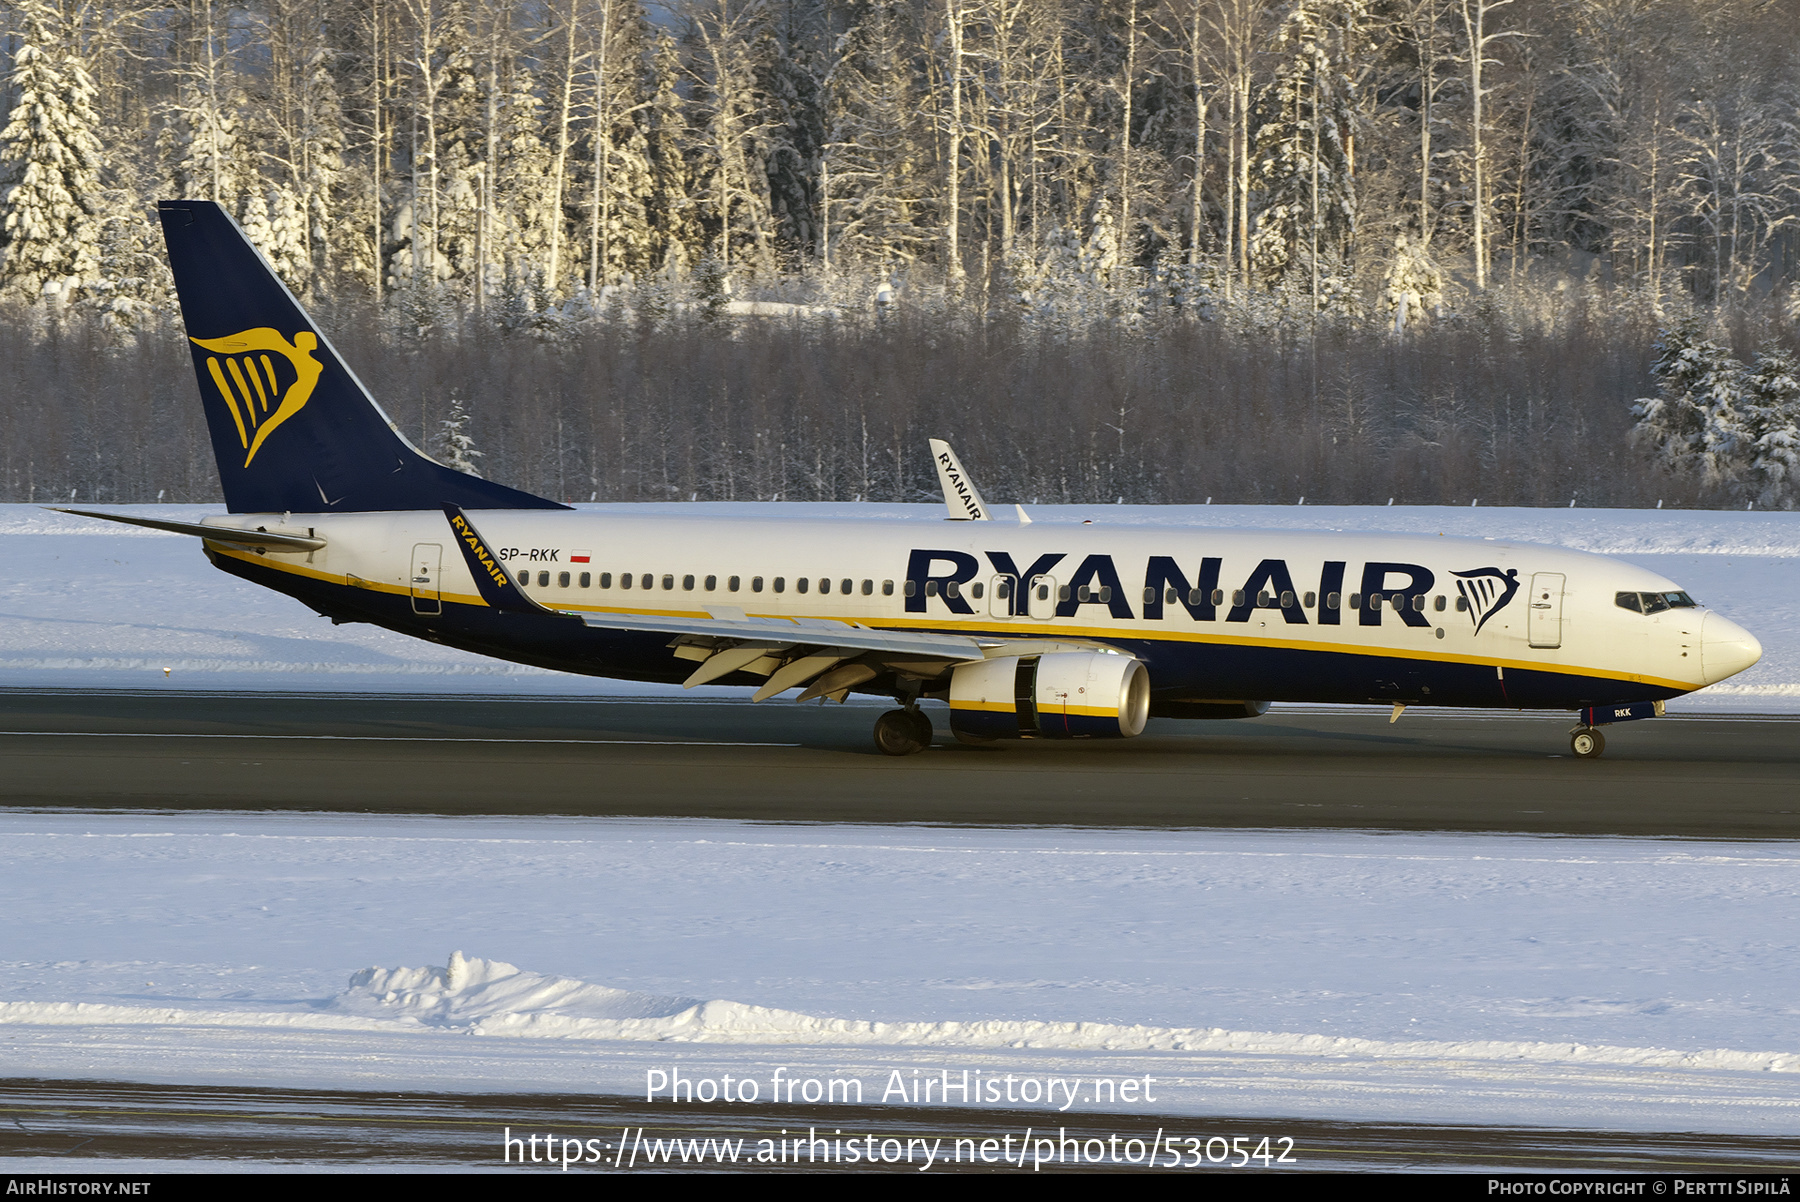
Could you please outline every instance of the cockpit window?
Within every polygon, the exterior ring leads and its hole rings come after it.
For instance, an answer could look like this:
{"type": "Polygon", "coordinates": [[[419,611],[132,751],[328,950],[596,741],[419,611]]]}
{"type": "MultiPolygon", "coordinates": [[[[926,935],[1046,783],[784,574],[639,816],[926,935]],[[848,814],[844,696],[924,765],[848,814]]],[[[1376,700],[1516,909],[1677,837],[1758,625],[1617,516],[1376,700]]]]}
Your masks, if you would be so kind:
{"type": "Polygon", "coordinates": [[[1645,614],[1656,614],[1672,608],[1697,608],[1697,603],[1684,591],[1664,592],[1619,592],[1614,595],[1617,607],[1645,614]]]}

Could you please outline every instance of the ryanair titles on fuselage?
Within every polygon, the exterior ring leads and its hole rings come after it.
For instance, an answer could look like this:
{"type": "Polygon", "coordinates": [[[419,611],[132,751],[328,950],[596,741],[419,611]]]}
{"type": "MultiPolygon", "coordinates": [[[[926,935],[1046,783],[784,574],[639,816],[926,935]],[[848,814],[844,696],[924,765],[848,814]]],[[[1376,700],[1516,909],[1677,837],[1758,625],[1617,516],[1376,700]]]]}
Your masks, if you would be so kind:
{"type": "MultiPolygon", "coordinates": [[[[1022,567],[1009,552],[986,551],[987,572],[974,553],[948,549],[913,549],[909,555],[905,608],[908,613],[928,613],[930,600],[937,599],[953,614],[974,616],[969,587],[989,575],[1017,580],[1008,614],[1027,613],[1030,582],[1052,576],[1058,585],[1053,613],[1056,618],[1076,618],[1084,606],[1102,606],[1114,620],[1163,620],[1167,608],[1180,607],[1195,621],[1222,621],[1247,623],[1257,611],[1277,610],[1288,624],[1309,624],[1303,592],[1312,592],[1320,602],[1312,620],[1321,625],[1342,625],[1346,610],[1353,610],[1360,626],[1381,626],[1384,610],[1392,609],[1406,626],[1431,627],[1421,600],[1439,585],[1435,571],[1421,564],[1393,561],[1366,561],[1355,576],[1354,599],[1344,598],[1349,560],[1324,560],[1316,582],[1309,578],[1298,585],[1286,559],[1262,558],[1244,580],[1222,588],[1223,557],[1201,557],[1192,578],[1174,556],[1148,556],[1142,575],[1141,613],[1135,611],[1112,554],[1090,553],[1070,567],[1067,553],[1043,553],[1022,567]]],[[[1477,629],[1512,600],[1519,587],[1518,570],[1482,567],[1454,572],[1456,590],[1477,629]]]]}

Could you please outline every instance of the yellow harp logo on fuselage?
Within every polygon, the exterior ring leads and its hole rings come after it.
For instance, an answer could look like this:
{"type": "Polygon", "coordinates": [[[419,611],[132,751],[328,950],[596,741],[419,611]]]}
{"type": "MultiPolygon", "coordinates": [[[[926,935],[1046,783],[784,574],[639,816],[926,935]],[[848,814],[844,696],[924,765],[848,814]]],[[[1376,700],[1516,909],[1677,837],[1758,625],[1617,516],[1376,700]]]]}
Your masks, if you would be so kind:
{"type": "Polygon", "coordinates": [[[319,342],[311,331],[299,331],[291,344],[273,328],[259,327],[217,339],[189,339],[201,348],[216,353],[207,359],[207,368],[232,416],[246,455],[244,466],[248,467],[270,432],[304,408],[316,386],[324,367],[312,355],[319,342]],[[280,371],[273,356],[278,356],[288,370],[280,371]]]}

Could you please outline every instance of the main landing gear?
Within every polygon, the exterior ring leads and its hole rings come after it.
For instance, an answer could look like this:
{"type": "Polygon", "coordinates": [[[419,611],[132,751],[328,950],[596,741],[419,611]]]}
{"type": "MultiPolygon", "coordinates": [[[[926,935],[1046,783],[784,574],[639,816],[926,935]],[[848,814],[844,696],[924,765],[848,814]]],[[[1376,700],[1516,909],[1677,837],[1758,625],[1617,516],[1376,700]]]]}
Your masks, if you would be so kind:
{"type": "Polygon", "coordinates": [[[874,739],[879,751],[891,756],[905,756],[924,751],[931,743],[934,732],[930,718],[915,705],[886,712],[877,719],[874,728],[874,739]]]}
{"type": "Polygon", "coordinates": [[[1578,728],[1571,734],[1571,750],[1577,758],[1598,758],[1605,750],[1605,739],[1601,732],[1591,728],[1578,728]]]}

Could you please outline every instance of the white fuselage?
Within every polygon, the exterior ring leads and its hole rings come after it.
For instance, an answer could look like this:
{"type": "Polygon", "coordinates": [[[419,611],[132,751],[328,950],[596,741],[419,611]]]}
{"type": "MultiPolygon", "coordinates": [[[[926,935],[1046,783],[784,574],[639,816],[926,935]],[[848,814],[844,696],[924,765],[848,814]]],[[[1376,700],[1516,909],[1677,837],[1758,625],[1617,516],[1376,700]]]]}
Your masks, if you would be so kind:
{"type": "MultiPolygon", "coordinates": [[[[1501,703],[1570,705],[1685,693],[1743,670],[1761,655],[1754,637],[1705,607],[1680,605],[1649,614],[1620,606],[1620,594],[1679,594],[1680,585],[1645,569],[1599,555],[1523,543],[1443,537],[1019,522],[816,519],[519,510],[470,513],[490,547],[531,598],[554,610],[703,617],[721,606],[755,616],[839,619],[877,628],[954,631],[993,641],[1042,640],[1121,646],[1147,660],[1158,688],[1179,687],[1189,694],[1305,701],[1309,671],[1322,682],[1313,699],[1434,701],[1432,680],[1473,679],[1469,672],[1432,676],[1453,668],[1586,682],[1567,697],[1544,702],[1497,692],[1501,703]],[[1339,667],[1348,663],[1393,665],[1395,680],[1367,690],[1339,667]],[[1255,692],[1257,656],[1270,664],[1267,689],[1255,692]],[[1232,687],[1209,689],[1208,673],[1232,687]]],[[[441,512],[216,517],[209,524],[314,532],[327,543],[319,551],[264,554],[212,545],[215,554],[283,574],[297,586],[381,595],[423,617],[443,608],[485,605],[441,512]]],[[[1472,704],[1458,683],[1438,692],[1446,704],[1472,704]]]]}

